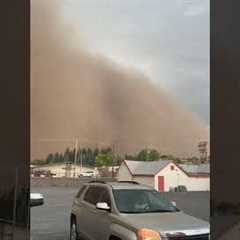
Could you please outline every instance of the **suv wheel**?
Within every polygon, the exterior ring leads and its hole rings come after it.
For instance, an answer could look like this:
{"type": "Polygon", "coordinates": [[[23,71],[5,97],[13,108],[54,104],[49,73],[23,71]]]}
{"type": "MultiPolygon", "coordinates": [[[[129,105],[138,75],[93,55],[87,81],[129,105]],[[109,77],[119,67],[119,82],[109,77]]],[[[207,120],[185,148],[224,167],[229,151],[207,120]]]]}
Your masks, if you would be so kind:
{"type": "Polygon", "coordinates": [[[79,240],[78,233],[77,234],[76,220],[73,218],[71,222],[70,233],[70,240],[79,240]]]}

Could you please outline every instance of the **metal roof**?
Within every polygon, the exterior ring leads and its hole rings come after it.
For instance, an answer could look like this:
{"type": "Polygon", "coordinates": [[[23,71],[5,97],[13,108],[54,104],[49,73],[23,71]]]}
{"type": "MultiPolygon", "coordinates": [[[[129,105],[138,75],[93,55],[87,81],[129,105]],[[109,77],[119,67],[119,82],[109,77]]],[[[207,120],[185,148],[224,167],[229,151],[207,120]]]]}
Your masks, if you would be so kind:
{"type": "MultiPolygon", "coordinates": [[[[155,175],[159,172],[170,163],[173,161],[167,160],[162,160],[146,162],[147,161],[134,161],[126,160],[124,161],[130,171],[132,175],[147,175],[151,176],[155,175]]],[[[184,172],[190,176],[198,175],[202,175],[206,176],[210,174],[210,165],[208,164],[201,164],[197,165],[189,164],[177,164],[184,172]]]]}
{"type": "Polygon", "coordinates": [[[173,161],[166,160],[152,161],[148,162],[144,161],[135,161],[125,160],[125,162],[127,166],[132,174],[133,175],[155,175],[166,166],[173,161]]]}
{"type": "Polygon", "coordinates": [[[209,174],[210,172],[210,164],[201,164],[197,165],[189,164],[179,164],[180,167],[186,172],[190,174],[209,174]]]}

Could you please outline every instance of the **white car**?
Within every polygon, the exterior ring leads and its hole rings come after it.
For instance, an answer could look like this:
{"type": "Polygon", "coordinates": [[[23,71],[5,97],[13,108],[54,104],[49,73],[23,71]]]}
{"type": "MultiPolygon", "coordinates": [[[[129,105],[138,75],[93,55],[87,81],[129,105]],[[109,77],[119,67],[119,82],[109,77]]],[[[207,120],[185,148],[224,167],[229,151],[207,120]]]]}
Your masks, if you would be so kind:
{"type": "Polygon", "coordinates": [[[81,172],[79,176],[82,177],[95,177],[96,175],[94,171],[90,171],[89,169],[89,171],[81,172]]]}
{"type": "Polygon", "coordinates": [[[30,207],[32,207],[39,206],[44,204],[44,198],[42,194],[38,193],[30,193],[30,207]]]}

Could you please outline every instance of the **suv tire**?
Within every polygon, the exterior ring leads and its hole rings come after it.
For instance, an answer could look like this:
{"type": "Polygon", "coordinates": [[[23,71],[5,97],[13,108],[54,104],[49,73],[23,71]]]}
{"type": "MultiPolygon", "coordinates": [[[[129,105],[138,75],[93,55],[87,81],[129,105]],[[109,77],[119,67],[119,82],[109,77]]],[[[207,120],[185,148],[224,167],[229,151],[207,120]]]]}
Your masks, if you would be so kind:
{"type": "Polygon", "coordinates": [[[76,221],[75,217],[72,217],[71,221],[70,232],[70,240],[80,240],[78,234],[77,230],[76,221]]]}

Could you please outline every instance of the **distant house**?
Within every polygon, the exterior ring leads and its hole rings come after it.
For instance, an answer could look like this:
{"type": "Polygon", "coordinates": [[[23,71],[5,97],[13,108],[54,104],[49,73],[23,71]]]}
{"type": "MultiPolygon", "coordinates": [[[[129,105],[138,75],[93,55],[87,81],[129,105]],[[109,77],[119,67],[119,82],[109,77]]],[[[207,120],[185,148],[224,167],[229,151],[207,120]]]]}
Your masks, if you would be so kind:
{"type": "Polygon", "coordinates": [[[75,166],[71,164],[53,164],[51,165],[40,166],[34,169],[34,172],[39,171],[50,171],[53,175],[55,177],[74,177],[74,174],[76,178],[77,177],[83,172],[90,171],[94,171],[97,175],[98,171],[92,168],[82,167],[78,165],[75,166]]]}
{"type": "Polygon", "coordinates": [[[154,188],[159,191],[168,191],[178,186],[182,185],[186,186],[188,191],[209,191],[210,186],[209,179],[209,167],[205,166],[197,165],[198,166],[192,165],[187,166],[176,165],[173,161],[165,160],[154,161],[150,162],[134,161],[124,160],[121,165],[118,172],[118,180],[136,181],[150,186],[154,188]]]}

